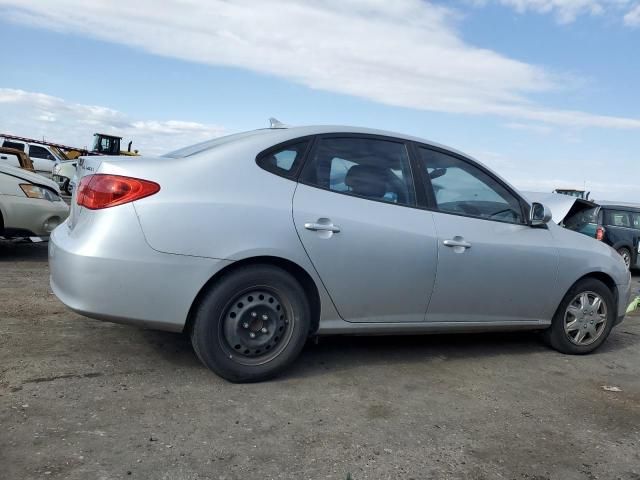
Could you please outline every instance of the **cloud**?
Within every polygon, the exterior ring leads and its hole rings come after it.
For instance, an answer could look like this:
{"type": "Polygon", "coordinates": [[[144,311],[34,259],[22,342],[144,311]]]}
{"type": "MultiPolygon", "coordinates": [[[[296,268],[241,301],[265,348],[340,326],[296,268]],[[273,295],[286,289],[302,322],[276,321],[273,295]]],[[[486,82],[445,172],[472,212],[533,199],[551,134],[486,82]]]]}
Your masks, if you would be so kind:
{"type": "Polygon", "coordinates": [[[156,120],[139,120],[130,118],[127,114],[107,107],[74,103],[50,95],[0,87],[0,133],[13,134],[35,138],[45,138],[50,141],[78,147],[89,147],[95,132],[115,134],[122,137],[125,144],[132,140],[134,148],[145,154],[157,154],[225,134],[225,129],[216,125],[207,125],[199,123],[173,120],[164,121],[156,120]]]}
{"type": "Polygon", "coordinates": [[[624,21],[625,25],[632,27],[640,27],[640,3],[638,3],[628,11],[624,17],[624,21]]]}
{"type": "Polygon", "coordinates": [[[514,122],[504,124],[505,128],[506,127],[513,130],[517,130],[531,132],[544,135],[550,134],[553,130],[551,126],[546,125],[527,123],[514,122]]]}
{"type": "Polygon", "coordinates": [[[478,0],[473,3],[482,5],[492,1],[501,5],[511,7],[521,14],[531,11],[540,14],[553,14],[559,23],[563,24],[572,23],[581,15],[598,16],[603,14],[608,11],[613,11],[618,12],[623,8],[629,4],[630,0],[478,0]]]}
{"type": "MultiPolygon", "coordinates": [[[[640,120],[549,108],[531,101],[534,95],[571,88],[570,79],[536,66],[466,43],[456,29],[461,12],[423,0],[323,0],[315,2],[280,0],[261,2],[246,0],[170,0],[106,1],[62,0],[45,2],[38,0],[0,0],[3,17],[18,22],[127,45],[154,54],[200,63],[246,69],[289,80],[312,88],[355,96],[385,104],[416,109],[477,115],[490,114],[514,119],[568,126],[640,129],[640,120]]],[[[583,11],[575,8],[559,12],[583,11]]],[[[574,0],[578,5],[588,0],[574,0]]]]}

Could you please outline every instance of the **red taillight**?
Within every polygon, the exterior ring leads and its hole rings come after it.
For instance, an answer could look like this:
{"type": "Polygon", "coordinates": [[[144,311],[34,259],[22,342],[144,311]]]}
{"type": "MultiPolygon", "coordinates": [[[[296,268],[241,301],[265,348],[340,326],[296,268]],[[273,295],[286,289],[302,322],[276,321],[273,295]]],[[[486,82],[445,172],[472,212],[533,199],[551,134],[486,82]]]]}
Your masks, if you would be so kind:
{"type": "Polygon", "coordinates": [[[132,202],[157,193],[160,189],[160,185],[154,182],[140,179],[116,175],[102,174],[94,174],[83,177],[78,188],[77,201],[78,205],[94,210],[107,208],[132,202]]]}
{"type": "Polygon", "coordinates": [[[604,238],[605,231],[604,227],[600,226],[598,226],[596,230],[596,234],[595,238],[600,241],[602,241],[604,238]]]}

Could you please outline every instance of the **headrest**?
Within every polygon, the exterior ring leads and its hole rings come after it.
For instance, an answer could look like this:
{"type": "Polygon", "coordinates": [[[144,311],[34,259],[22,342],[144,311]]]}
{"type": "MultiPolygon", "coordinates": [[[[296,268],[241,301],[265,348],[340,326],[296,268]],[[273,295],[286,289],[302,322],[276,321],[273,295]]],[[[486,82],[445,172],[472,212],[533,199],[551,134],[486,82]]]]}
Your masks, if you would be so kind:
{"type": "Polygon", "coordinates": [[[387,191],[387,170],[380,167],[368,165],[354,165],[348,171],[345,178],[345,184],[356,194],[368,197],[382,198],[387,191]]]}

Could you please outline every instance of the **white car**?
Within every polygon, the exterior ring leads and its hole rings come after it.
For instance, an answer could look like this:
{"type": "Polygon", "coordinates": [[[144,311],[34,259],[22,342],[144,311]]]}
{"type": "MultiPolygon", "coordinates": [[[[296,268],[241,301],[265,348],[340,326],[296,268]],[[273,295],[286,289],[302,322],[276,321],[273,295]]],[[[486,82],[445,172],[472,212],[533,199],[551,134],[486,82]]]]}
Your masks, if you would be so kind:
{"type": "Polygon", "coordinates": [[[52,179],[57,183],[61,190],[63,192],[69,195],[72,193],[71,181],[74,177],[76,172],[77,160],[68,160],[59,163],[54,166],[52,172],[52,179]]]}
{"type": "Polygon", "coordinates": [[[36,173],[50,177],[53,169],[56,164],[68,160],[61,151],[55,147],[34,143],[22,141],[10,138],[5,138],[0,136],[0,146],[8,148],[13,148],[25,152],[32,160],[36,173]]]}
{"type": "Polygon", "coordinates": [[[0,236],[7,238],[12,237],[48,237],[54,229],[66,219],[69,213],[69,208],[60,196],[60,190],[54,182],[36,174],[23,169],[0,163],[0,236]]]}

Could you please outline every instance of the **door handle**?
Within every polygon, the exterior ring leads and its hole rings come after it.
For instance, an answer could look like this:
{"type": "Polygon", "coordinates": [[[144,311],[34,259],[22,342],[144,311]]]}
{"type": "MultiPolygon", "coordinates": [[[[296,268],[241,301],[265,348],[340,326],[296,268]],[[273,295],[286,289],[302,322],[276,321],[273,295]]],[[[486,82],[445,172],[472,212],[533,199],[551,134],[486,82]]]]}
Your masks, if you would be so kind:
{"type": "Polygon", "coordinates": [[[326,231],[334,233],[339,233],[341,229],[337,226],[332,224],[314,223],[305,223],[303,228],[313,231],[326,231]]]}
{"type": "Polygon", "coordinates": [[[472,244],[466,241],[465,241],[460,237],[456,237],[453,239],[448,239],[443,241],[443,244],[448,247],[454,247],[471,248],[472,244]]]}

